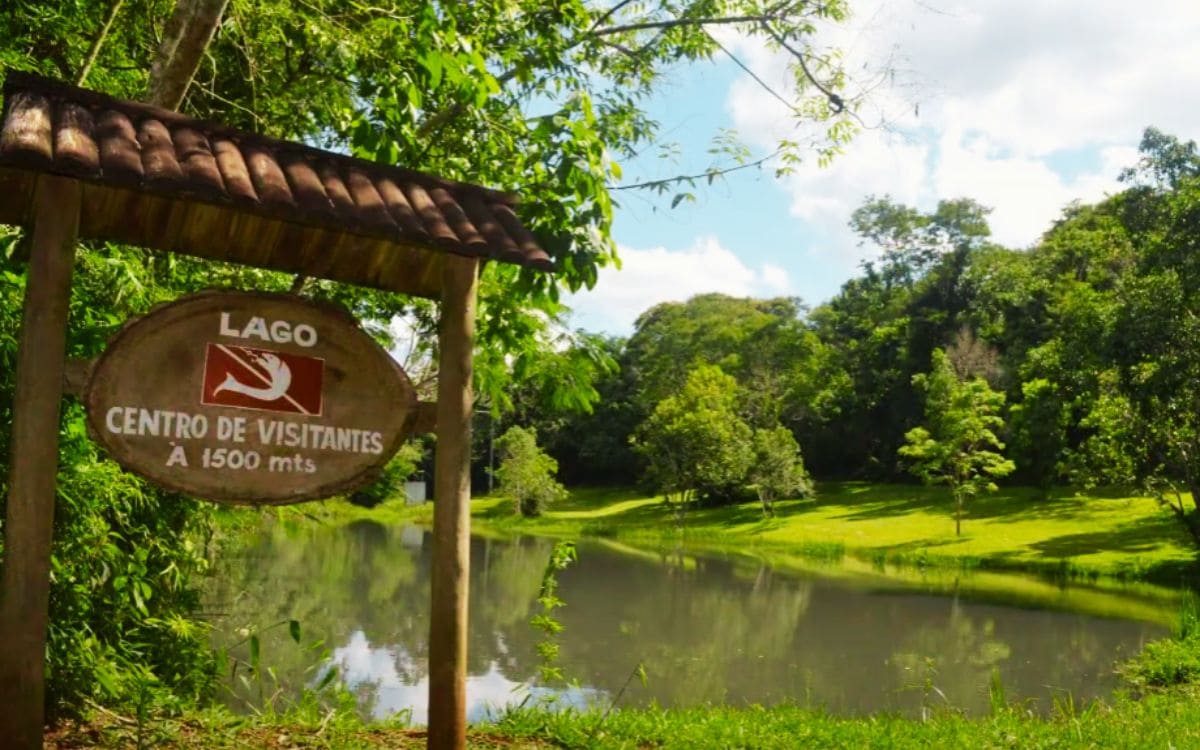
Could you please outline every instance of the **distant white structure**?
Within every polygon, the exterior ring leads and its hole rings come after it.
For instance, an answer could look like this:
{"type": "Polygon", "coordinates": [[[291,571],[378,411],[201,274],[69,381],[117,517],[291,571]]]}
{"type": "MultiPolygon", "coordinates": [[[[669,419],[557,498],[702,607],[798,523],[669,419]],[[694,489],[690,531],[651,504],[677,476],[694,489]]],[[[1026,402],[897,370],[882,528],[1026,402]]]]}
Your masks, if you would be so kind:
{"type": "Polygon", "coordinates": [[[407,481],[404,486],[406,505],[410,506],[424,504],[427,500],[427,483],[424,481],[407,481]]]}

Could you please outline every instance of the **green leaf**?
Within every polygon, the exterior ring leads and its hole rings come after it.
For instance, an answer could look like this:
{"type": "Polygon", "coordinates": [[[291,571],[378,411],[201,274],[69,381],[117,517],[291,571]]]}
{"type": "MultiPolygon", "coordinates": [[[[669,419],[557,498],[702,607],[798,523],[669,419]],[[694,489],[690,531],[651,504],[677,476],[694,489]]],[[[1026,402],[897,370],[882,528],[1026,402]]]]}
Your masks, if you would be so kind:
{"type": "Polygon", "coordinates": [[[321,690],[329,686],[338,675],[338,671],[336,667],[329,667],[317,685],[317,690],[321,690]]]}

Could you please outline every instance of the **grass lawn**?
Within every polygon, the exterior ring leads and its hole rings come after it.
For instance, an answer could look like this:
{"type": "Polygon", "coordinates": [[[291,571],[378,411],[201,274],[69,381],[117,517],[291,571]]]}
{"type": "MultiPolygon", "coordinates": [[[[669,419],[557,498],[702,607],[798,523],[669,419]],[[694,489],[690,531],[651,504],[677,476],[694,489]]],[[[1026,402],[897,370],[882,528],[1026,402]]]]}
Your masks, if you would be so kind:
{"type": "MultiPolygon", "coordinates": [[[[892,749],[963,748],[1200,748],[1200,701],[1194,686],[1183,686],[1135,700],[1119,698],[1109,705],[1061,706],[1055,716],[1040,719],[1015,706],[998,705],[993,715],[969,719],[948,711],[936,711],[924,722],[885,714],[862,718],[837,717],[811,710],[789,707],[708,707],[689,709],[617,709],[610,714],[516,710],[495,723],[471,727],[467,748],[552,748],[700,750],[815,748],[887,748],[892,749]]],[[[198,712],[182,719],[150,720],[144,724],[108,713],[81,724],[68,724],[46,735],[46,750],[74,750],[81,747],[120,748],[140,746],[184,750],[267,748],[310,748],[322,750],[424,748],[424,731],[385,725],[364,726],[346,715],[234,717],[224,712],[198,712]]]]}
{"type": "MultiPolygon", "coordinates": [[[[567,537],[601,537],[642,544],[681,543],[712,549],[735,549],[763,555],[790,554],[819,558],[847,556],[870,562],[1030,571],[1075,577],[1104,576],[1176,583],[1192,573],[1196,553],[1175,520],[1152,499],[1104,492],[1080,493],[1058,488],[1047,495],[1031,488],[1011,488],[974,500],[967,508],[960,537],[955,535],[951,499],[945,487],[856,483],[826,483],[819,486],[816,499],[777,502],[775,518],[765,519],[756,502],[719,508],[689,510],[680,518],[657,497],[646,497],[630,489],[576,489],[565,502],[538,519],[514,518],[510,503],[502,498],[479,498],[472,503],[477,528],[567,537]]],[[[432,517],[432,505],[404,508],[390,502],[377,509],[352,511],[357,516],[429,524],[432,517]]]]}

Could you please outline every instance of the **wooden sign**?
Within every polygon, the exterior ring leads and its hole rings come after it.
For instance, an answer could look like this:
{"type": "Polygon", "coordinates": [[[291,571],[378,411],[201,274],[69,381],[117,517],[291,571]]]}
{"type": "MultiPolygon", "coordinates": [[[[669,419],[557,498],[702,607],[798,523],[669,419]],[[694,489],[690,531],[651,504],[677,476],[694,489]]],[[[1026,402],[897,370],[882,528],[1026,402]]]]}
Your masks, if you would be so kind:
{"type": "Polygon", "coordinates": [[[354,489],[373,480],[411,432],[416,418],[416,394],[402,368],[344,311],[289,295],[239,292],[205,292],[172,302],[127,325],[113,340],[92,369],[84,399],[91,432],[119,464],[157,484],[195,497],[228,503],[283,504],[324,497],[354,489]]]}

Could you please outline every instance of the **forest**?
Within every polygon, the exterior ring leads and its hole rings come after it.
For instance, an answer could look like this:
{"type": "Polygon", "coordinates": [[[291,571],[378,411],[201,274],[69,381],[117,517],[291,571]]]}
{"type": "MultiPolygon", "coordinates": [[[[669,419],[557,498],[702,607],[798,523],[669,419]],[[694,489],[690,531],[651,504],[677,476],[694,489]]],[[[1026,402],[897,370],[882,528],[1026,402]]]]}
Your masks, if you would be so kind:
{"type": "Polygon", "coordinates": [[[1141,488],[1155,495],[1200,542],[1196,508],[1185,496],[1200,488],[1200,321],[1200,269],[1195,256],[1200,219],[1200,157],[1195,143],[1149,127],[1144,131],[1139,160],[1120,175],[1125,189],[1094,205],[1070,205],[1033,248],[1005,248],[989,240],[988,208],[968,198],[942,201],[931,211],[898,204],[886,196],[870,198],[854,212],[851,226],[873,257],[832,299],[810,308],[795,298],[742,299],[713,294],[658,305],[642,313],[627,339],[590,337],[586,345],[559,353],[547,367],[569,374],[583,362],[606,364],[595,381],[596,401],[591,413],[567,413],[535,379],[516,389],[510,422],[535,427],[567,484],[642,482],[647,476],[646,456],[636,449],[638,431],[662,401],[679,392],[695,373],[727,376],[732,406],[715,421],[743,420],[752,430],[784,426],[795,436],[808,471],[818,479],[914,480],[901,453],[908,433],[925,420],[925,396],[920,383],[942,355],[960,381],[979,380],[1002,399],[1000,439],[1016,470],[1004,480],[1014,485],[1141,488]]]}
{"type": "MultiPolygon", "coordinates": [[[[624,339],[571,330],[564,295],[595,285],[600,269],[618,264],[613,211],[627,195],[649,195],[670,209],[728,173],[754,167],[783,177],[801,160],[826,163],[853,145],[859,104],[870,94],[849,75],[822,34],[848,17],[847,3],[671,2],[490,0],[474,3],[204,0],[18,0],[0,5],[0,72],[23,70],[261,133],[522,194],[521,217],[555,258],[553,276],[491,262],[481,275],[475,358],[475,488],[508,482],[494,455],[521,446],[568,488],[637,487],[687,507],[753,502],[769,514],[772,502],[822,492],[817,480],[905,483],[939,479],[930,457],[954,424],[975,430],[970,456],[988,453],[987,480],[1040,489],[1113,487],[1150,496],[1200,546],[1200,325],[1200,151],[1188,135],[1145,129],[1138,161],[1121,174],[1122,190],[1093,205],[1070,205],[1032,248],[1006,248],[990,240],[988,208],[967,197],[918,208],[879,194],[860,205],[851,224],[871,260],[829,300],[751,299],[708,294],[647,309],[624,339]],[[663,176],[624,174],[622,165],[648,152],[677,150],[646,108],[674,68],[737,58],[710,30],[732,27],[789,58],[790,87],[779,91],[800,134],[756,155],[725,131],[712,134],[712,149],[663,176]],[[171,35],[199,28],[181,88],[164,84],[185,48],[171,35]]],[[[122,741],[149,716],[178,717],[214,702],[235,673],[265,676],[258,631],[246,630],[230,648],[213,648],[214,614],[203,607],[225,545],[268,515],[228,510],[156,487],[118,468],[88,436],[82,405],[69,395],[62,400],[45,699],[49,723],[113,713],[122,741]]],[[[77,361],[95,358],[125,322],[185,293],[215,287],[293,292],[348,308],[377,340],[401,356],[423,398],[433,393],[437,306],[384,293],[110,243],[84,242],[77,253],[66,354],[77,361]],[[406,350],[396,320],[413,334],[406,350]]],[[[30,250],[25,230],[0,224],[0,507],[7,495],[15,368],[30,250]]],[[[796,721],[837,745],[874,728],[780,710],[771,730],[796,737],[796,721]]],[[[426,439],[401,451],[383,481],[363,491],[371,503],[395,498],[401,478],[430,464],[426,439]]],[[[571,718],[510,713],[512,736],[575,736],[558,744],[590,748],[593,737],[555,724],[571,718]]],[[[1174,703],[1151,701],[1101,722],[1101,730],[1123,738],[1127,719],[1152,735],[1174,703]]],[[[523,599],[540,596],[546,544],[520,545],[523,599]]],[[[920,747],[963,731],[959,715],[941,723],[898,725],[920,747]]],[[[334,578],[340,596],[366,578],[346,559],[313,569],[334,578]]],[[[1183,677],[1146,676],[1143,685],[1186,683],[1196,662],[1191,652],[1161,657],[1183,677]]],[[[652,713],[625,713],[633,746],[646,746],[652,713]]],[[[708,718],[742,730],[758,718],[714,710],[708,718]]],[[[303,624],[289,615],[270,626],[300,644],[303,624]]],[[[354,607],[406,601],[394,591],[374,590],[354,607]]],[[[1016,709],[993,718],[1004,733],[1027,721],[1016,709]]],[[[404,545],[368,524],[354,532],[383,537],[390,556],[404,545]]],[[[505,610],[505,626],[530,638],[525,617],[505,610]]],[[[341,731],[322,704],[317,735],[341,731]]],[[[789,600],[797,623],[808,601],[807,589],[789,600]]],[[[742,620],[738,637],[751,641],[760,624],[742,620]]],[[[406,583],[426,568],[404,557],[406,583]]],[[[781,615],[780,643],[795,623],[781,615]]],[[[699,727],[689,713],[668,720],[699,727]]],[[[298,557],[292,538],[277,547],[298,557]]],[[[1045,732],[1075,732],[1066,722],[1045,732]]]]}
{"type": "MultiPolygon", "coordinates": [[[[521,218],[554,257],[558,271],[551,276],[504,264],[488,264],[481,276],[475,358],[476,392],[499,414],[514,383],[541,382],[556,405],[583,409],[591,400],[590,384],[540,372],[552,324],[565,313],[559,294],[595,284],[599,268],[616,262],[612,230],[614,196],[621,190],[644,192],[669,200],[747,163],[744,145],[715,132],[713,158],[663,180],[622,174],[621,161],[669,143],[644,105],[674,66],[701,63],[724,53],[707,29],[741,23],[752,37],[810,58],[785,90],[806,138],[781,142],[774,153],[782,172],[799,158],[829,158],[854,133],[849,109],[862,94],[848,88],[816,26],[845,20],[844,3],[762,5],[752,1],[597,5],[580,0],[550,3],[502,0],[449,6],[439,3],[249,2],[245,0],[90,0],[64,4],[20,0],[0,5],[0,73],[18,69],[264,134],[521,194],[521,218]]],[[[220,666],[208,642],[209,626],[198,614],[202,584],[220,535],[213,505],[170,493],[119,470],[89,438],[78,400],[63,401],[50,602],[46,704],[49,719],[80,713],[88,702],[113,703],[151,694],[180,706],[212,696],[220,666]]],[[[288,291],[344,305],[385,345],[394,345],[392,321],[407,316],[418,338],[412,359],[427,362],[436,340],[437,305],[367,290],[107,243],[89,242],[78,249],[66,355],[83,360],[95,357],[125,321],[182,294],[212,287],[288,291]]],[[[15,366],[29,251],[26,234],[17,226],[0,227],[0,424],[11,425],[15,366]]],[[[0,430],[0,496],[7,496],[10,430],[0,430]]],[[[413,367],[415,384],[428,397],[433,375],[413,367]]]]}

